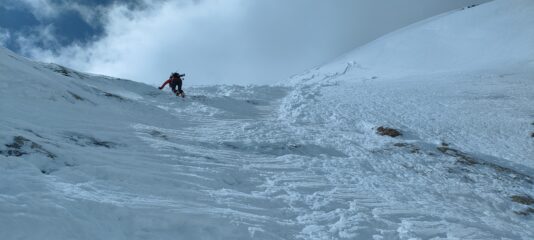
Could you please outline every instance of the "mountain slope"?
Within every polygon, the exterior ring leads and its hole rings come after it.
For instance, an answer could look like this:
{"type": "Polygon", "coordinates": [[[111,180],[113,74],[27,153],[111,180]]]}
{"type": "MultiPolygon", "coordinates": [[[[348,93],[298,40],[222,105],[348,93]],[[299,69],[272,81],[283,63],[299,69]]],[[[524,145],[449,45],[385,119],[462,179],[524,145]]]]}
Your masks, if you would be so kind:
{"type": "MultiPolygon", "coordinates": [[[[350,92],[344,88],[344,96],[351,95],[346,101],[355,108],[341,110],[354,112],[354,116],[379,114],[388,116],[377,116],[375,121],[390,121],[396,125],[410,125],[419,136],[433,142],[446,141],[455,142],[469,151],[478,151],[530,167],[534,167],[532,144],[528,134],[532,120],[532,71],[534,67],[534,30],[530,27],[534,22],[534,5],[531,1],[514,0],[510,1],[496,1],[446,14],[407,27],[351,52],[331,63],[295,77],[290,81],[294,85],[312,85],[352,84],[350,92]],[[379,91],[370,95],[369,90],[379,91]]],[[[325,111],[340,104],[336,98],[320,101],[325,111]]],[[[318,86],[316,90],[328,95],[332,89],[320,90],[318,86]]],[[[290,115],[298,114],[291,110],[290,115]]],[[[310,113],[306,107],[302,110],[310,113]]],[[[332,87],[337,90],[342,88],[332,87]]]]}
{"type": "Polygon", "coordinates": [[[531,41],[532,2],[520,0],[495,2],[439,16],[388,35],[331,63],[295,77],[283,86],[215,86],[191,88],[186,85],[187,99],[182,99],[150,86],[125,80],[82,73],[56,65],[32,62],[0,47],[0,234],[6,239],[534,239],[534,172],[533,153],[534,111],[534,73],[531,41]],[[501,23],[523,24],[511,27],[513,46],[503,45],[501,23]],[[397,128],[403,135],[393,138],[377,134],[379,126],[397,128]],[[496,51],[485,53],[483,61],[467,64],[482,51],[478,43],[496,51]],[[468,29],[477,32],[455,35],[468,29]],[[487,42],[470,41],[476,37],[487,42]]]}
{"type": "MultiPolygon", "coordinates": [[[[218,96],[197,96],[199,100],[183,101],[149,86],[129,81],[80,73],[60,66],[32,62],[0,48],[0,116],[0,162],[1,166],[0,203],[2,239],[136,239],[181,239],[204,238],[209,239],[248,238],[249,232],[246,227],[229,223],[225,215],[230,214],[209,195],[209,190],[220,189],[227,185],[224,181],[233,169],[230,164],[219,164],[215,150],[204,154],[196,149],[205,144],[212,148],[213,143],[196,142],[190,135],[196,135],[199,126],[206,123],[180,112],[194,109],[193,115],[211,114],[222,118],[240,116],[241,111],[254,115],[254,106],[246,101],[218,96]],[[180,149],[183,142],[191,149],[180,149]],[[243,111],[242,107],[249,107],[250,111],[243,111]]],[[[246,89],[237,88],[232,90],[246,93],[246,89]]],[[[195,90],[190,90],[191,98],[195,99],[195,90]]],[[[261,100],[248,100],[255,103],[261,100]]]]}
{"type": "Polygon", "coordinates": [[[409,26],[384,36],[366,45],[350,52],[322,68],[324,70],[338,66],[344,67],[349,62],[363,68],[358,71],[369,70],[370,74],[386,76],[402,76],[417,74],[427,74],[433,72],[440,72],[486,70],[496,69],[507,70],[528,64],[531,68],[534,64],[532,60],[534,53],[533,47],[534,34],[530,27],[534,24],[534,6],[530,0],[498,0],[492,2],[469,8],[462,9],[443,14],[409,26]]]}
{"type": "MultiPolygon", "coordinates": [[[[503,238],[528,239],[533,233],[526,228],[518,229],[500,221],[511,221],[516,226],[531,224],[531,220],[517,219],[513,215],[530,215],[533,206],[517,199],[532,199],[532,177],[534,173],[534,140],[531,135],[534,130],[534,51],[534,30],[530,27],[534,19],[534,5],[532,1],[494,1],[494,2],[445,14],[407,27],[351,52],[328,64],[294,77],[287,85],[296,87],[284,100],[279,111],[279,119],[295,132],[303,133],[319,145],[342,146],[349,158],[333,171],[333,177],[356,192],[362,192],[381,197],[391,210],[382,210],[377,206],[357,208],[373,212],[362,219],[345,215],[343,222],[358,221],[363,222],[384,219],[398,223],[396,235],[376,235],[394,239],[426,238],[493,239],[503,238]],[[400,130],[403,136],[395,139],[372,137],[380,126],[392,127],[400,130]]],[[[319,236],[327,229],[318,227],[305,236],[319,236]]],[[[355,206],[361,206],[361,201],[355,201],[355,206]]]]}

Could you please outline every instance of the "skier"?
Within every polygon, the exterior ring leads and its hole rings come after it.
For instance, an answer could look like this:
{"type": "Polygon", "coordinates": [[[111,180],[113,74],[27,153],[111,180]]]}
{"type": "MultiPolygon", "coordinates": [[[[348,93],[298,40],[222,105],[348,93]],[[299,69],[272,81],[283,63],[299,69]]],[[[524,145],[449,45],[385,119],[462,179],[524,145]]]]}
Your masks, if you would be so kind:
{"type": "Polygon", "coordinates": [[[161,91],[165,86],[165,85],[169,84],[169,85],[172,90],[176,95],[177,96],[185,97],[185,94],[183,90],[182,89],[182,78],[183,76],[184,78],[185,74],[180,74],[176,72],[175,72],[170,75],[169,79],[164,82],[159,88],[161,91]],[[178,87],[178,89],[175,88],[178,87]]]}

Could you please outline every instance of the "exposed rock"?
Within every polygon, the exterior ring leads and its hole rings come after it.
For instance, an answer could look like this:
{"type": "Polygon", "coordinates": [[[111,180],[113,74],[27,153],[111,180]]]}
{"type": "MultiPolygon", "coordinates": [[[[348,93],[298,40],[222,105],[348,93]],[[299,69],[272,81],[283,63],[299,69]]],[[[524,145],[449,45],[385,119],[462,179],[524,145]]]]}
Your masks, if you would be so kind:
{"type": "Polygon", "coordinates": [[[479,164],[479,161],[472,157],[458,150],[451,148],[447,146],[442,145],[442,146],[436,148],[439,150],[439,151],[447,155],[455,157],[459,163],[465,164],[468,165],[472,165],[479,164]]]}
{"type": "Polygon", "coordinates": [[[160,138],[165,140],[169,140],[168,136],[161,132],[156,130],[151,130],[151,131],[147,133],[154,137],[160,138]]]}
{"type": "Polygon", "coordinates": [[[66,68],[62,66],[58,65],[57,64],[55,69],[52,69],[56,72],[61,74],[65,76],[71,77],[70,71],[66,68]]]}
{"type": "Polygon", "coordinates": [[[119,144],[113,142],[100,140],[91,136],[87,136],[82,134],[76,133],[70,133],[67,137],[69,140],[80,146],[92,146],[110,148],[114,148],[118,146],[119,144]]]}
{"type": "Polygon", "coordinates": [[[381,135],[382,136],[386,136],[395,137],[403,135],[398,130],[391,128],[381,126],[377,128],[377,134],[381,135]]]}
{"type": "Polygon", "coordinates": [[[392,145],[396,147],[408,149],[410,152],[411,153],[416,154],[421,153],[421,149],[417,145],[405,143],[396,143],[392,145]]]}
{"type": "Polygon", "coordinates": [[[515,196],[511,196],[512,201],[518,203],[525,205],[533,205],[534,203],[534,199],[531,197],[527,195],[513,195],[515,196]]]}
{"type": "Polygon", "coordinates": [[[531,214],[534,214],[534,208],[528,208],[522,211],[514,211],[514,213],[515,213],[522,216],[527,216],[531,214]]]}
{"type": "Polygon", "coordinates": [[[82,101],[86,100],[84,99],[78,95],[72,92],[68,91],[69,94],[77,100],[82,101]]]}
{"type": "Polygon", "coordinates": [[[104,96],[112,98],[114,98],[121,101],[125,101],[126,99],[118,95],[106,92],[104,92],[104,96]]]}
{"type": "Polygon", "coordinates": [[[0,154],[7,156],[12,156],[19,157],[23,155],[29,154],[32,152],[36,152],[41,153],[52,159],[56,158],[56,155],[45,149],[40,145],[22,136],[15,136],[12,143],[4,145],[8,148],[5,150],[0,150],[0,154]]]}
{"type": "Polygon", "coordinates": [[[457,162],[458,163],[469,166],[478,165],[485,166],[491,168],[497,172],[507,174],[515,179],[522,180],[529,183],[533,183],[532,178],[529,176],[510,168],[496,164],[491,162],[485,161],[482,159],[478,159],[468,154],[458,150],[443,145],[436,148],[442,153],[456,158],[457,162]]]}

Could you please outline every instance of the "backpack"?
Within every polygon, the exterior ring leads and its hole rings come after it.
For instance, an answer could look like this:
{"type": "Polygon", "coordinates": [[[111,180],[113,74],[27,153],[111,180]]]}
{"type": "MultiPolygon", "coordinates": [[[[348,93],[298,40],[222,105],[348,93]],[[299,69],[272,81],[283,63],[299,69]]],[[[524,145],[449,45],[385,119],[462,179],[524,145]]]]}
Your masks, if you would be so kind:
{"type": "Polygon", "coordinates": [[[185,74],[180,74],[176,72],[173,72],[170,77],[170,78],[175,77],[176,77],[181,80],[183,80],[180,78],[185,76],[185,74]]]}

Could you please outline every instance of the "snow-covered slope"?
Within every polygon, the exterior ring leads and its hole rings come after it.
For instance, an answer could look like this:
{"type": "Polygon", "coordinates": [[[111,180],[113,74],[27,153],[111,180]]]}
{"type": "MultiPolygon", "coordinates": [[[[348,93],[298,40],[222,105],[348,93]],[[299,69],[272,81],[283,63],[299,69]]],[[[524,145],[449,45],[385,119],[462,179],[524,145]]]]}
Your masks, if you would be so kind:
{"type": "Polygon", "coordinates": [[[186,86],[187,98],[181,99],[154,87],[125,80],[82,73],[56,65],[32,62],[0,47],[0,239],[534,239],[534,209],[534,72],[533,35],[534,2],[526,0],[502,0],[442,15],[400,30],[352,52],[331,63],[295,77],[282,86],[218,86],[191,88],[186,86]],[[376,134],[380,126],[395,128],[403,134],[395,138],[376,134]]]}
{"type": "Polygon", "coordinates": [[[510,69],[528,63],[533,66],[532,58],[534,54],[534,32],[530,26],[534,26],[534,6],[531,0],[498,0],[486,4],[454,11],[443,14],[398,30],[347,54],[335,61],[329,66],[339,66],[351,61],[370,70],[377,74],[395,76],[435,72],[470,71],[481,69],[510,69]]]}
{"type": "MultiPolygon", "coordinates": [[[[261,95],[246,99],[249,89],[237,87],[205,89],[210,95],[195,96],[195,90],[189,88],[190,98],[184,101],[149,86],[129,81],[81,73],[56,65],[31,62],[4,49],[0,49],[0,196],[0,239],[245,239],[250,237],[248,226],[229,222],[226,216],[234,213],[210,195],[210,191],[220,190],[245,180],[239,175],[239,166],[232,162],[231,156],[223,156],[217,148],[225,148],[217,137],[203,129],[217,129],[217,125],[225,126],[227,118],[255,116],[261,113],[254,104],[262,105],[261,95]],[[225,91],[244,95],[242,100],[224,97],[225,91]]],[[[277,88],[270,88],[269,95],[276,94],[277,88]]]]}
{"type": "MultiPolygon", "coordinates": [[[[412,127],[415,134],[429,141],[449,141],[458,143],[468,150],[496,156],[534,168],[534,151],[528,135],[532,116],[532,73],[534,69],[534,28],[530,27],[534,25],[534,2],[527,0],[500,0],[478,6],[447,13],[407,27],[351,52],[331,63],[293,78],[290,84],[314,87],[323,94],[332,94],[332,89],[321,89],[322,85],[347,84],[352,86],[330,87],[336,91],[343,89],[347,94],[334,93],[350,102],[354,106],[340,111],[351,111],[356,116],[374,117],[372,112],[392,113],[388,117],[376,116],[376,121],[385,121],[395,125],[412,127]],[[370,90],[378,91],[371,95],[370,90]],[[347,98],[348,93],[353,97],[347,98]]],[[[339,105],[338,96],[320,101],[325,113],[339,105]]],[[[298,113],[289,106],[288,114],[294,116],[298,113]]],[[[325,118],[324,114],[311,118],[325,118]]],[[[312,112],[307,108],[302,108],[304,112],[312,112]]],[[[299,99],[302,94],[296,93],[299,99]]]]}

